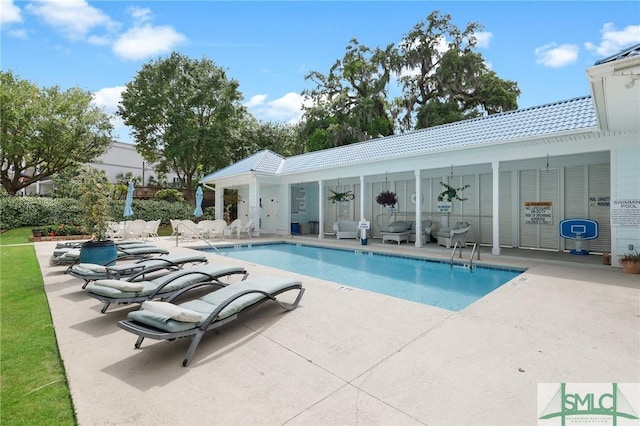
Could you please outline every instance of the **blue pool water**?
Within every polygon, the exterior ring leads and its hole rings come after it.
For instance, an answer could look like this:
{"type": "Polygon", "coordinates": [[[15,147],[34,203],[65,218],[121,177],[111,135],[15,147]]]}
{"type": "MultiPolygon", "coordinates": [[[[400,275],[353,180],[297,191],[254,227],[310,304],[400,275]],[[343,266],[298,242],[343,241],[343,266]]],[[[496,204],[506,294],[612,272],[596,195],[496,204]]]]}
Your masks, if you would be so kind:
{"type": "Polygon", "coordinates": [[[350,250],[325,248],[297,244],[279,243],[277,244],[257,244],[220,248],[223,253],[230,257],[339,283],[348,286],[364,289],[453,311],[460,310],[517,276],[521,271],[474,266],[473,273],[466,267],[456,266],[452,269],[448,263],[350,250]]]}

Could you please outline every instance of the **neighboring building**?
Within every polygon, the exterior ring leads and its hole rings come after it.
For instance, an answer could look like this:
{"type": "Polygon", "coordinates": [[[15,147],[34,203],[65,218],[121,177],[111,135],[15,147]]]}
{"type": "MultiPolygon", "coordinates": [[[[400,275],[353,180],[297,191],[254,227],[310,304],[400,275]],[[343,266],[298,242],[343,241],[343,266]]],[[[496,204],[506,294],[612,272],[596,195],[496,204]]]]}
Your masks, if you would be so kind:
{"type": "MultiPolygon", "coordinates": [[[[113,142],[104,154],[90,164],[97,169],[105,171],[110,182],[114,183],[118,182],[117,176],[121,174],[125,175],[130,172],[133,177],[140,177],[145,186],[149,184],[151,178],[157,181],[158,177],[151,164],[143,159],[143,158],[136,150],[135,145],[118,142],[113,142]]],[[[53,181],[46,179],[35,183],[21,190],[18,194],[25,195],[44,195],[51,191],[53,187],[53,181]]],[[[171,172],[166,178],[169,184],[177,183],[177,175],[171,172]]]]}
{"type": "MultiPolygon", "coordinates": [[[[105,171],[111,183],[112,182],[118,182],[117,175],[130,173],[134,177],[140,177],[144,187],[148,185],[152,177],[156,182],[158,177],[153,168],[154,165],[144,160],[142,156],[136,150],[135,145],[126,143],[117,142],[113,142],[105,153],[96,160],[92,165],[98,169],[105,171]]],[[[173,183],[177,182],[177,176],[174,172],[167,176],[168,183],[173,183]]]]}
{"type": "MultiPolygon", "coordinates": [[[[337,219],[370,220],[370,235],[380,235],[381,227],[393,220],[414,220],[419,234],[422,220],[433,220],[436,229],[452,221],[465,220],[473,225],[470,241],[491,246],[493,255],[499,255],[503,246],[561,251],[575,248],[575,241],[560,238],[558,224],[562,219],[581,218],[598,221],[599,237],[588,242],[586,248],[594,252],[611,252],[614,260],[631,246],[640,250],[640,44],[600,61],[587,70],[591,92],[590,96],[468,120],[326,150],[285,158],[269,151],[263,151],[203,178],[202,183],[216,190],[216,204],[220,204],[225,189],[238,190],[238,218],[259,224],[258,231],[289,235],[292,223],[319,225],[312,231],[322,238],[332,232],[332,225],[337,219]],[[464,201],[454,201],[452,213],[444,214],[439,211],[437,196],[444,191],[441,181],[458,188],[470,185],[463,193],[464,201]],[[375,203],[375,197],[386,188],[396,193],[400,202],[392,211],[375,203]],[[330,191],[355,193],[355,201],[329,203],[330,191]]],[[[423,244],[416,238],[416,247],[423,244]]]]}

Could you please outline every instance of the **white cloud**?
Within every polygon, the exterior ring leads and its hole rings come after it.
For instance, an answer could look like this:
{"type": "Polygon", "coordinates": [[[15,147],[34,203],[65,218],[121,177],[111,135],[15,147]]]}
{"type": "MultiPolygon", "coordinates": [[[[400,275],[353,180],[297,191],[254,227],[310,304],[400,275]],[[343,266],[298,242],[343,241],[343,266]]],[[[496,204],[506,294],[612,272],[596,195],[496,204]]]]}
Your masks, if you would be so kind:
{"type": "Polygon", "coordinates": [[[110,19],[110,17],[98,9],[91,6],[84,0],[37,0],[26,6],[26,10],[41,18],[44,22],[60,31],[67,37],[73,39],[81,39],[88,33],[95,28],[103,27],[109,29],[114,29],[118,25],[110,19]]]}
{"type": "Polygon", "coordinates": [[[127,88],[124,86],[117,86],[115,87],[111,87],[103,88],[94,93],[92,101],[93,104],[103,109],[106,113],[110,115],[110,121],[114,128],[113,134],[115,139],[121,142],[131,142],[130,133],[131,129],[125,125],[121,117],[117,116],[115,113],[122,98],[122,92],[127,88]]]}
{"type": "Polygon", "coordinates": [[[14,38],[21,39],[26,39],[28,38],[28,34],[27,30],[23,29],[11,29],[13,30],[9,30],[9,35],[14,38]]]}
{"type": "Polygon", "coordinates": [[[488,48],[491,40],[493,38],[493,34],[490,32],[476,32],[475,35],[477,42],[476,46],[479,48],[488,48]]]}
{"type": "Polygon", "coordinates": [[[558,46],[556,43],[551,43],[535,49],[534,53],[537,57],[536,62],[545,66],[554,68],[558,68],[566,66],[576,61],[578,56],[579,49],[576,45],[566,44],[558,46]]]}
{"type": "Polygon", "coordinates": [[[297,123],[301,118],[303,114],[302,108],[303,104],[308,104],[309,101],[305,101],[304,97],[297,93],[289,92],[280,98],[270,102],[266,102],[267,95],[257,95],[252,97],[245,105],[256,119],[268,121],[278,121],[290,123],[297,123]]]}
{"type": "Polygon", "coordinates": [[[122,92],[127,88],[124,86],[118,86],[112,87],[103,88],[94,93],[93,96],[92,103],[104,109],[108,113],[115,113],[117,107],[120,102],[122,97],[122,92]]]}
{"type": "Polygon", "coordinates": [[[12,0],[0,0],[0,27],[4,27],[4,26],[9,24],[22,22],[22,17],[20,8],[15,5],[12,0]]]}
{"type": "Polygon", "coordinates": [[[264,104],[267,98],[267,94],[259,94],[261,95],[256,95],[252,97],[251,98],[248,102],[243,105],[249,109],[260,106],[264,104]]]}
{"type": "Polygon", "coordinates": [[[602,38],[599,45],[588,42],[584,44],[586,49],[599,55],[604,57],[612,55],[633,45],[640,42],[640,25],[630,25],[621,30],[616,30],[616,29],[613,23],[605,23],[600,31],[602,38]]]}
{"type": "Polygon", "coordinates": [[[109,36],[105,35],[100,36],[94,35],[87,37],[87,42],[94,45],[103,46],[107,46],[111,44],[113,39],[109,36]]]}
{"type": "Polygon", "coordinates": [[[179,44],[186,41],[186,37],[168,26],[160,26],[154,27],[150,25],[145,25],[140,27],[135,27],[122,34],[116,41],[113,46],[113,50],[116,55],[122,58],[132,60],[139,60],[171,51],[175,45],[179,44]]]}
{"type": "Polygon", "coordinates": [[[152,13],[149,8],[133,7],[129,7],[128,11],[135,21],[137,26],[144,23],[150,21],[152,17],[152,13]]]}

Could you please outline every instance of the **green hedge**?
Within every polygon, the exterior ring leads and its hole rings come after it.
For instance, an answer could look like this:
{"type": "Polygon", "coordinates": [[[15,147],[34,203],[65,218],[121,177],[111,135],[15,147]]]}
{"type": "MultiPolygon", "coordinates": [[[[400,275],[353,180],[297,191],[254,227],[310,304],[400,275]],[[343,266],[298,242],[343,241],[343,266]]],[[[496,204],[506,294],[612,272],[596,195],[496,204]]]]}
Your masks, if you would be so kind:
{"type": "MultiPolygon", "coordinates": [[[[26,226],[45,226],[53,224],[60,224],[67,225],[83,223],[79,200],[68,198],[27,197],[0,197],[0,229],[11,229],[26,226]]],[[[134,200],[133,207],[134,215],[126,219],[131,220],[137,219],[148,220],[155,220],[160,219],[162,224],[167,225],[170,219],[194,219],[193,212],[196,206],[192,203],[149,200],[134,200]]],[[[115,221],[123,221],[124,201],[118,200],[111,200],[109,216],[115,221]]],[[[214,208],[205,209],[205,215],[200,219],[214,219],[214,208]]]]}

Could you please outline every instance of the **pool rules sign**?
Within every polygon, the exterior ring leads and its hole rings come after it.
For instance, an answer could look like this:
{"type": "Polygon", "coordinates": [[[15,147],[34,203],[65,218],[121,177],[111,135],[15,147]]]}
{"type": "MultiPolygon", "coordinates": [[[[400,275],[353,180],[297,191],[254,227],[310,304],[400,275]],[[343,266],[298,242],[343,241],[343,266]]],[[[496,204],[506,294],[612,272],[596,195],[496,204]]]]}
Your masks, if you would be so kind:
{"type": "Polygon", "coordinates": [[[536,202],[530,201],[524,203],[524,224],[545,225],[553,225],[552,210],[552,202],[536,202]]]}

